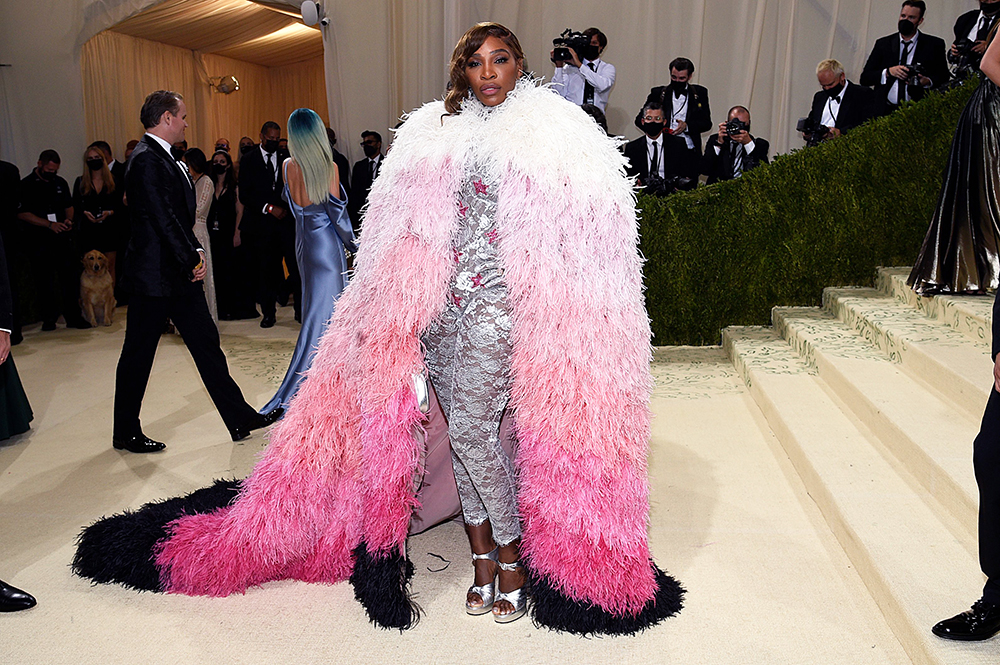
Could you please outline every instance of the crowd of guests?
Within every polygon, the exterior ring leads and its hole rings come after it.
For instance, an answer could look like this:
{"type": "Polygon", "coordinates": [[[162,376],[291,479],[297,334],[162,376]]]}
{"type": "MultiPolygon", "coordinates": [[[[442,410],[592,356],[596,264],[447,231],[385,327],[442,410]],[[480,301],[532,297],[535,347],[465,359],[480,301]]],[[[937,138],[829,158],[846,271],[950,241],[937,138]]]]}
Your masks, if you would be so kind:
{"type": "MultiPolygon", "coordinates": [[[[842,136],[872,118],[891,113],[903,103],[922,99],[927,92],[976,71],[1000,8],[1000,0],[982,0],[980,8],[962,14],[955,23],[955,40],[949,49],[942,38],[920,32],[927,6],[923,0],[905,0],[901,6],[896,33],[877,39],[857,83],[849,81],[843,65],[833,58],[820,61],[815,72],[821,89],[814,95],[808,115],[799,121],[798,128],[809,147],[842,136]]],[[[649,194],[664,195],[697,187],[703,175],[707,184],[736,178],[768,161],[769,142],[752,134],[750,109],[740,104],[729,109],[724,120],[713,126],[708,89],[692,82],[696,67],[690,59],[678,56],[669,65],[671,83],[652,88],[635,119],[635,125],[643,134],[623,147],[629,162],[628,175],[649,194]],[[702,136],[714,128],[718,129],[703,145],[702,136]]],[[[607,130],[604,114],[616,77],[615,67],[601,58],[609,40],[598,28],[590,28],[581,34],[590,41],[580,54],[572,47],[549,53],[555,68],[552,82],[563,97],[584,108],[607,130]]]]}
{"type": "MultiPolygon", "coordinates": [[[[89,145],[82,155],[83,171],[72,187],[60,176],[61,156],[53,149],[42,150],[35,167],[23,180],[13,164],[0,162],[0,197],[5,203],[0,224],[11,277],[14,305],[13,345],[21,342],[22,314],[31,300],[46,332],[55,329],[60,318],[71,328],[89,328],[91,324],[81,315],[80,294],[81,256],[94,249],[104,253],[114,283],[117,305],[128,303],[128,293],[119,287],[121,261],[128,247],[130,232],[129,210],[124,185],[127,161],[139,141],[129,141],[120,162],[108,142],[100,140],[89,145]],[[17,271],[26,271],[31,293],[19,293],[17,271]]],[[[301,322],[301,282],[295,256],[295,231],[283,193],[284,183],[280,166],[290,154],[278,123],[269,120],[262,126],[257,143],[248,136],[241,137],[235,154],[227,137],[217,139],[210,154],[181,140],[171,146],[171,155],[191,178],[196,200],[195,234],[210,256],[206,290],[210,311],[216,320],[260,319],[261,328],[275,325],[277,305],[293,305],[296,320],[301,322]]],[[[359,228],[361,213],[383,158],[382,136],[376,131],[363,131],[361,145],[366,156],[351,168],[346,157],[335,148],[336,132],[326,129],[342,184],[348,192],[350,218],[355,229],[359,228]]]]}

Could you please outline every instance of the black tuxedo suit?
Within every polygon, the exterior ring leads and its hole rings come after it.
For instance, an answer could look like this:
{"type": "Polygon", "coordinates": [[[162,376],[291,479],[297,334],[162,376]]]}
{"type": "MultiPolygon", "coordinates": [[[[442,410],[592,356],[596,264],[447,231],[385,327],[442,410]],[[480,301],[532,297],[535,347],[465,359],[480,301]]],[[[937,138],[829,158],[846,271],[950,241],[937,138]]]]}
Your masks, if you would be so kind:
{"type": "MultiPolygon", "coordinates": [[[[110,170],[115,183],[115,194],[116,200],[115,213],[112,219],[114,235],[114,246],[117,253],[119,264],[127,249],[130,235],[131,226],[128,207],[124,204],[123,195],[125,191],[125,177],[127,166],[125,162],[116,161],[110,170]]],[[[123,271],[118,269],[115,276],[116,280],[116,298],[121,306],[127,303],[127,297],[124,290],[120,288],[123,271]]]]}
{"type": "Polygon", "coordinates": [[[117,369],[114,411],[114,435],[116,439],[142,435],[139,414],[158,342],[168,318],[173,321],[192,355],[202,379],[226,426],[231,430],[245,425],[257,413],[245,401],[239,388],[229,374],[226,359],[221,349],[218,331],[208,310],[202,282],[191,282],[192,272],[201,260],[200,247],[194,235],[195,201],[193,186],[166,150],[147,134],[140,142],[130,158],[125,178],[125,186],[133,223],[133,231],[124,261],[122,284],[130,293],[125,339],[117,369]]]}
{"type": "MultiPolygon", "coordinates": [[[[690,177],[686,161],[688,149],[678,137],[663,133],[663,152],[657,158],[663,160],[664,176],[668,179],[675,176],[690,177]]],[[[625,144],[624,153],[629,162],[627,169],[627,176],[635,181],[641,186],[646,186],[648,182],[650,160],[645,135],[625,144]]]]}
{"type": "MultiPolygon", "coordinates": [[[[360,229],[360,213],[367,201],[373,182],[372,172],[370,161],[367,157],[358,161],[353,165],[348,209],[356,235],[360,229]]],[[[379,156],[375,175],[377,179],[378,171],[383,167],[384,156],[379,156]]]]}
{"type": "MultiPolygon", "coordinates": [[[[730,180],[734,178],[735,153],[733,147],[738,144],[731,141],[725,141],[720,144],[719,134],[712,134],[708,141],[701,164],[701,173],[708,176],[707,184],[712,184],[719,181],[730,180]],[[717,145],[720,149],[719,155],[714,151],[717,145]]],[[[751,136],[754,143],[754,151],[743,156],[742,172],[744,173],[762,164],[768,164],[769,142],[764,139],[751,136]]]]}
{"type": "MultiPolygon", "coordinates": [[[[835,127],[843,134],[862,124],[876,115],[876,108],[875,93],[869,88],[854,84],[849,84],[841,94],[843,95],[836,120],[835,127]]],[[[823,89],[814,94],[809,117],[818,123],[822,120],[824,107],[831,100],[823,89]]]]}
{"type": "Polygon", "coordinates": [[[336,149],[331,146],[333,159],[338,168],[338,173],[340,182],[344,187],[345,191],[350,191],[350,166],[346,157],[336,149]]]}
{"type": "Polygon", "coordinates": [[[244,206],[244,212],[240,227],[241,237],[248,241],[253,263],[258,273],[257,300],[265,317],[274,316],[277,300],[284,278],[281,264],[283,258],[289,272],[288,289],[294,294],[296,315],[300,313],[301,295],[301,283],[295,255],[295,223],[287,202],[283,198],[284,182],[281,161],[275,155],[276,177],[272,177],[259,145],[255,147],[241,157],[239,175],[239,197],[244,206]],[[280,220],[262,210],[266,204],[285,210],[287,214],[280,220]]]}
{"type": "MultiPolygon", "coordinates": [[[[890,113],[894,108],[888,101],[888,94],[897,79],[888,75],[885,83],[880,82],[883,71],[900,63],[900,39],[899,32],[877,39],[860,78],[860,85],[874,87],[878,114],[890,113]]],[[[941,38],[920,32],[911,63],[920,63],[925,66],[926,76],[932,80],[932,88],[938,88],[947,82],[950,76],[946,58],[946,46],[941,38]]],[[[927,90],[920,86],[907,86],[909,98],[915,101],[922,99],[927,90]]]]}

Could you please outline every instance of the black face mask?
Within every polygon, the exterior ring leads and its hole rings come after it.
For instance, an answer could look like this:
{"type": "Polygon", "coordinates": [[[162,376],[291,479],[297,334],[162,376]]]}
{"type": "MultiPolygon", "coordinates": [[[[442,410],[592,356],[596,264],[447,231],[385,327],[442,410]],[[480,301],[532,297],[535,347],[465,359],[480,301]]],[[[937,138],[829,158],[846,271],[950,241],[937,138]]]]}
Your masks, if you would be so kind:
{"type": "Polygon", "coordinates": [[[99,158],[92,158],[85,161],[88,168],[92,171],[100,171],[104,165],[103,159],[99,158]]]}
{"type": "Polygon", "coordinates": [[[900,19],[898,26],[898,31],[904,38],[908,38],[915,34],[916,30],[916,25],[912,22],[908,20],[904,19],[900,19]]]}
{"type": "Polygon", "coordinates": [[[682,94],[686,94],[688,85],[686,82],[672,81],[670,85],[670,88],[672,92],[679,95],[682,94]]]}
{"type": "Polygon", "coordinates": [[[172,146],[170,150],[171,155],[177,162],[182,158],[184,153],[184,149],[180,147],[172,146]]]}
{"type": "Polygon", "coordinates": [[[373,158],[380,153],[379,149],[376,145],[364,144],[362,145],[364,153],[367,158],[373,158]]]}
{"type": "Polygon", "coordinates": [[[980,7],[981,11],[986,15],[991,16],[995,15],[1000,9],[1000,2],[991,2],[989,3],[980,1],[980,7]]]}
{"type": "Polygon", "coordinates": [[[838,96],[842,92],[844,88],[844,84],[839,84],[831,88],[825,90],[826,93],[831,99],[838,96]]]}
{"type": "Polygon", "coordinates": [[[227,171],[228,167],[225,163],[213,163],[213,170],[215,174],[222,175],[227,171]]]}
{"type": "Polygon", "coordinates": [[[247,144],[249,145],[244,145],[240,146],[239,150],[241,155],[245,154],[254,148],[253,144],[247,144]]]}
{"type": "Polygon", "coordinates": [[[279,143],[279,140],[264,140],[261,144],[265,152],[269,153],[273,153],[277,151],[279,143]]]}
{"type": "Polygon", "coordinates": [[[48,172],[41,170],[38,171],[40,177],[46,181],[52,181],[56,177],[56,173],[48,172]]]}
{"type": "Polygon", "coordinates": [[[599,51],[599,47],[591,45],[587,47],[582,55],[584,59],[592,61],[596,60],[600,55],[599,51]]]}
{"type": "Polygon", "coordinates": [[[642,122],[642,128],[645,134],[652,138],[658,136],[662,131],[665,125],[663,122],[642,122]]]}

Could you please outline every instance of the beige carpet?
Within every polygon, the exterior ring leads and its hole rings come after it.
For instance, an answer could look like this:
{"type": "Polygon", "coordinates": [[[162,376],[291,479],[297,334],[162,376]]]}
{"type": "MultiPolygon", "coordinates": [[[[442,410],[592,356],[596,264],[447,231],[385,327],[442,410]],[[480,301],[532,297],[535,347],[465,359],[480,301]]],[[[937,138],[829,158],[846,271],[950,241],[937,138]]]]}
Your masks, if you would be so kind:
{"type": "MultiPolygon", "coordinates": [[[[0,577],[34,594],[40,603],[33,610],[0,616],[0,663],[372,663],[411,660],[440,663],[905,663],[907,658],[820,515],[733,368],[719,348],[671,348],[658,351],[650,462],[651,500],[650,537],[655,560],[689,589],[683,613],[635,638],[584,639],[535,628],[528,619],[500,627],[486,617],[467,617],[461,604],[472,575],[461,526],[448,523],[410,540],[410,552],[417,569],[412,588],[426,613],[416,628],[404,634],[372,628],[347,584],[331,586],[275,582],[236,597],[212,599],[130,592],[115,586],[93,586],[69,573],[74,538],[83,526],[104,515],[202,487],[218,476],[246,476],[265,441],[261,434],[233,445],[178,337],[163,337],[142,412],[145,433],[168,444],[166,453],[146,456],[115,452],[110,443],[114,372],[123,335],[124,310],[118,309],[119,323],[96,330],[25,331],[25,340],[13,353],[36,415],[31,431],[0,446],[0,577]]],[[[285,307],[275,328],[263,332],[255,322],[222,323],[223,340],[234,375],[252,404],[263,404],[280,381],[298,330],[285,307]]]]}

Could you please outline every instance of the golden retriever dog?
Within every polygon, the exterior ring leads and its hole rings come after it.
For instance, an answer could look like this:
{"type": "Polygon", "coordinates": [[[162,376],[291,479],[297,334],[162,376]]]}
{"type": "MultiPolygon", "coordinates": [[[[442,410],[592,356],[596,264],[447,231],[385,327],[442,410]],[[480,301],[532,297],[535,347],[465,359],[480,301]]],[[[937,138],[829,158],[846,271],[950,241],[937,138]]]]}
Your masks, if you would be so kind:
{"type": "Polygon", "coordinates": [[[93,327],[98,325],[97,314],[101,317],[104,327],[112,324],[115,305],[114,288],[113,281],[107,266],[107,259],[104,254],[96,250],[91,250],[85,254],[82,260],[84,267],[80,282],[80,299],[83,316],[93,327]]]}

